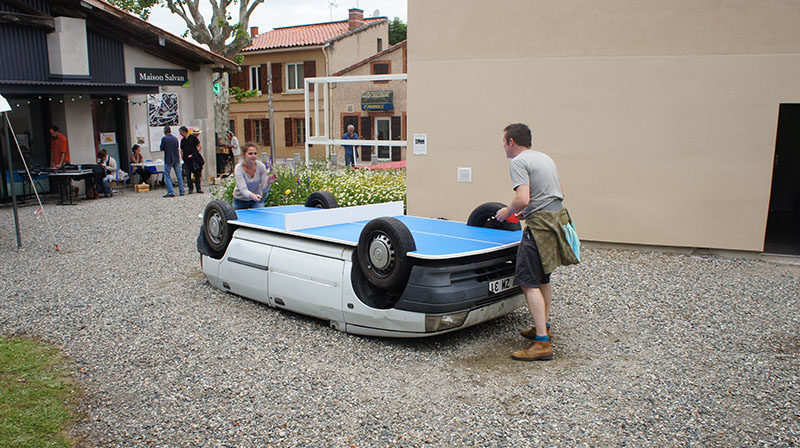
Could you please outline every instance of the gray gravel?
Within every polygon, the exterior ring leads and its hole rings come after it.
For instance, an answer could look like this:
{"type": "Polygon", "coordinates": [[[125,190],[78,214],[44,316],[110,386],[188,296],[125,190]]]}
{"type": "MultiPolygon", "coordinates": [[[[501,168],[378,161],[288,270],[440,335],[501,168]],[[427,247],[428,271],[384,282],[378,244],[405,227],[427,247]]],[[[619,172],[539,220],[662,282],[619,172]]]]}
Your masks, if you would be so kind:
{"type": "Polygon", "coordinates": [[[800,266],[774,264],[756,260],[722,259],[603,249],[585,250],[583,265],[559,270],[553,277],[555,293],[553,324],[555,361],[525,364],[509,359],[510,352],[527,346],[517,331],[531,323],[526,310],[455,334],[421,340],[378,339],[348,335],[329,328],[325,322],[275,309],[213,289],[202,276],[194,243],[208,194],[163,199],[164,189],[140,194],[128,191],[111,199],[84,201],[75,206],[46,206],[61,252],[55,253],[43,219],[36,219],[33,206],[20,210],[25,250],[17,252],[10,207],[0,210],[0,333],[36,335],[60,347],[75,367],[76,378],[85,389],[85,417],[72,431],[84,446],[332,447],[567,446],[795,446],[800,445],[800,266]]]}

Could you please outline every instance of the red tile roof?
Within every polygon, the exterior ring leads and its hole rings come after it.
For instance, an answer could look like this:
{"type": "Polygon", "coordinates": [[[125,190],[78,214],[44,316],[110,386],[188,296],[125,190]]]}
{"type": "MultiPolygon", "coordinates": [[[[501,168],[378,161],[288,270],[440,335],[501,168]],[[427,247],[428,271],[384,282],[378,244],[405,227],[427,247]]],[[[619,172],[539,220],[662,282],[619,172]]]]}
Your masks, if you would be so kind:
{"type": "Polygon", "coordinates": [[[360,31],[379,23],[389,20],[385,17],[364,18],[365,25],[350,31],[348,20],[332,22],[277,28],[271,31],[256,36],[249,47],[244,48],[242,52],[272,49],[315,45],[319,45],[336,40],[354,31],[360,31]]]}

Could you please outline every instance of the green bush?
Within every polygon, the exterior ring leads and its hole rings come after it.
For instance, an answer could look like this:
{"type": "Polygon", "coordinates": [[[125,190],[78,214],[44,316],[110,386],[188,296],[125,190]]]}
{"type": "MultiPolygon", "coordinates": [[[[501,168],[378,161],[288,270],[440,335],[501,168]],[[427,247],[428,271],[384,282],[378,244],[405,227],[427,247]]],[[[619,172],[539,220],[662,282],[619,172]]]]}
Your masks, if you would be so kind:
{"type": "MultiPolygon", "coordinates": [[[[277,176],[277,181],[272,185],[265,201],[265,206],[272,206],[292,204],[303,204],[309,195],[316,191],[329,191],[336,199],[340,207],[396,201],[406,202],[406,169],[384,170],[345,169],[336,171],[317,166],[293,168],[278,166],[273,171],[277,176]]],[[[212,188],[212,197],[232,202],[235,185],[234,177],[230,176],[219,186],[212,188]]]]}

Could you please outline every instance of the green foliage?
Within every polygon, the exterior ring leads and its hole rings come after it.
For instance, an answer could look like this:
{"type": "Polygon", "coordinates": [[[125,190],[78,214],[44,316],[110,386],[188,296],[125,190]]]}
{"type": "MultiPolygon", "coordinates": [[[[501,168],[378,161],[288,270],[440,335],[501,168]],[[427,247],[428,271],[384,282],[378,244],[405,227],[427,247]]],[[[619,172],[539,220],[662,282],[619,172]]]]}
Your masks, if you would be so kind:
{"type": "Polygon", "coordinates": [[[28,339],[0,337],[0,447],[69,447],[73,444],[64,431],[66,427],[77,419],[77,413],[73,410],[74,402],[78,393],[66,371],[61,366],[61,361],[55,348],[28,339]]]}
{"type": "Polygon", "coordinates": [[[151,9],[164,1],[162,0],[108,0],[114,5],[122,9],[137,15],[141,17],[142,19],[147,20],[151,9]]]}
{"type": "Polygon", "coordinates": [[[235,86],[229,88],[229,93],[231,98],[234,98],[237,102],[241,103],[244,99],[258,96],[259,91],[255,90],[245,90],[235,86]]]}
{"type": "Polygon", "coordinates": [[[407,24],[401,21],[400,17],[394,17],[394,19],[389,22],[389,32],[388,30],[389,38],[389,45],[393,45],[399,43],[407,38],[407,24]]]}
{"type": "MultiPolygon", "coordinates": [[[[277,166],[274,170],[278,180],[272,185],[265,201],[265,206],[272,206],[294,204],[303,204],[310,194],[317,191],[329,191],[341,207],[396,201],[406,201],[406,169],[390,170],[379,170],[347,169],[335,171],[319,166],[292,168],[277,166]]],[[[232,202],[235,183],[233,176],[229,176],[220,186],[212,188],[212,196],[216,199],[220,199],[232,202]]]]}

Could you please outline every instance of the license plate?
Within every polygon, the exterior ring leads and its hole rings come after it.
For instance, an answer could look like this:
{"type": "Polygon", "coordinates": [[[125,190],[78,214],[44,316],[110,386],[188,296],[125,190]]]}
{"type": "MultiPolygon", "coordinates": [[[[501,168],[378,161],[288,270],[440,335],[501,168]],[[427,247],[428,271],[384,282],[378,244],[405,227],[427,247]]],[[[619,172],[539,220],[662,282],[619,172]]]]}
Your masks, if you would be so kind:
{"type": "Polygon", "coordinates": [[[498,280],[490,281],[488,285],[489,292],[496,294],[511,289],[513,286],[514,280],[514,276],[510,276],[498,280]]]}

